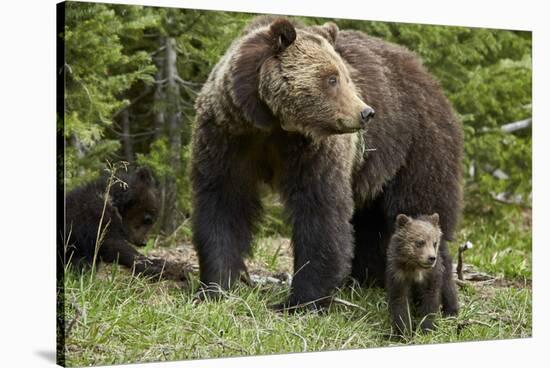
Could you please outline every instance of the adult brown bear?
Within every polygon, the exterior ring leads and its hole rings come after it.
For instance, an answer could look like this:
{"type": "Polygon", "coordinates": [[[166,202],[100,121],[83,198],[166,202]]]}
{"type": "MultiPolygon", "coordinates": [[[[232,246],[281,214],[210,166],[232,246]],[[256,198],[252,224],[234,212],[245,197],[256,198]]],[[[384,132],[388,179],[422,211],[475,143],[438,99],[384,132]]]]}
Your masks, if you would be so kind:
{"type": "Polygon", "coordinates": [[[350,274],[362,281],[369,279],[384,284],[385,248],[393,230],[396,214],[403,213],[413,216],[436,212],[440,214],[443,235],[441,243],[447,293],[443,297],[444,312],[454,314],[457,310],[456,290],[452,281],[451,259],[445,241],[451,239],[460,209],[461,197],[461,162],[463,143],[461,127],[439,85],[427,72],[414,54],[404,48],[355,31],[339,31],[335,24],[306,27],[284,18],[261,17],[252,21],[213,69],[196,102],[197,118],[193,141],[192,164],[192,181],[194,204],[192,220],[194,242],[199,254],[201,282],[206,293],[213,293],[213,284],[228,289],[245,269],[243,258],[249,250],[255,224],[260,218],[262,209],[258,187],[261,182],[267,182],[280,193],[293,228],[294,276],[289,297],[282,305],[289,307],[305,303],[315,308],[350,274]]]}

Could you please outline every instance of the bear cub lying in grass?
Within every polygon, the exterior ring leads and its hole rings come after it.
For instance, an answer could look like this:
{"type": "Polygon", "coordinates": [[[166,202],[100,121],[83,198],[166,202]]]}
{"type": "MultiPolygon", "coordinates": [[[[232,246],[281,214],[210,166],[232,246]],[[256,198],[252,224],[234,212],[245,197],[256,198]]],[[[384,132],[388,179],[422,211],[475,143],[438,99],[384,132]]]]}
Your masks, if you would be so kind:
{"type": "Polygon", "coordinates": [[[442,289],[445,270],[440,247],[440,241],[442,234],[439,224],[439,215],[436,213],[429,216],[425,215],[414,218],[401,214],[396,217],[396,229],[391,239],[387,250],[386,289],[392,323],[398,334],[403,335],[413,330],[411,315],[414,308],[421,321],[420,327],[424,331],[433,330],[433,319],[442,304],[442,289]]]}
{"type": "Polygon", "coordinates": [[[105,203],[105,195],[109,181],[108,177],[103,177],[93,182],[70,191],[65,197],[65,227],[66,243],[59,246],[58,274],[62,275],[67,264],[77,270],[91,267],[96,257],[96,262],[118,263],[135,271],[135,273],[157,278],[184,280],[186,275],[179,268],[176,273],[165,260],[146,257],[137,251],[135,246],[145,246],[148,236],[158,216],[158,194],[151,170],[141,167],[131,174],[118,173],[109,190],[109,198],[105,203]],[[100,218],[102,231],[100,236],[99,247],[96,254],[96,247],[100,218]]]}

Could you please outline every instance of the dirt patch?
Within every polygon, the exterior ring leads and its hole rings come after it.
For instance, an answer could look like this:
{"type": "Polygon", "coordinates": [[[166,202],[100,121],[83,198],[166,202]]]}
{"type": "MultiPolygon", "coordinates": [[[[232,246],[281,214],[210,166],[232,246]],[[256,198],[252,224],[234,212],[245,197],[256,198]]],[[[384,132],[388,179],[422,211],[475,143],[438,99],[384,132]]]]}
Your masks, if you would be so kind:
{"type": "MultiPolygon", "coordinates": [[[[291,283],[293,268],[293,253],[290,239],[283,237],[267,237],[259,240],[253,256],[245,260],[251,280],[257,283],[291,283]]],[[[454,276],[458,286],[472,285],[481,291],[485,290],[489,293],[492,288],[515,288],[522,289],[527,288],[531,289],[533,282],[529,279],[504,279],[480,271],[470,264],[463,264],[463,280],[457,280],[456,267],[455,263],[454,268],[454,276]]],[[[183,243],[175,247],[167,248],[157,248],[149,251],[148,256],[166,260],[168,265],[168,271],[173,270],[183,269],[198,276],[199,269],[197,253],[191,243],[183,243]]]]}
{"type": "MultiPolygon", "coordinates": [[[[290,239],[282,237],[269,237],[259,240],[255,252],[255,256],[248,257],[245,261],[250,278],[254,283],[290,283],[293,266],[293,261],[292,248],[290,239]]],[[[175,247],[167,248],[162,247],[153,249],[148,252],[148,256],[152,258],[162,259],[166,261],[168,272],[175,273],[170,270],[184,269],[188,272],[198,275],[199,271],[199,266],[198,257],[196,251],[191,243],[184,243],[175,247]]]]}
{"type": "Polygon", "coordinates": [[[191,243],[185,243],[176,247],[166,248],[159,248],[153,249],[148,252],[148,256],[155,258],[161,258],[174,265],[179,265],[187,267],[191,270],[198,272],[199,268],[198,263],[198,258],[196,252],[191,243]]]}
{"type": "Polygon", "coordinates": [[[481,297],[492,298],[498,289],[507,288],[524,289],[526,288],[531,289],[532,285],[532,281],[529,279],[506,279],[498,277],[479,271],[472,265],[468,264],[463,264],[463,280],[458,280],[456,269],[456,265],[454,265],[455,272],[454,273],[454,277],[456,282],[459,287],[464,287],[471,286],[475,288],[477,292],[481,297]]]}
{"type": "Polygon", "coordinates": [[[281,237],[266,237],[259,241],[255,252],[255,256],[248,258],[245,262],[249,273],[256,274],[264,276],[268,276],[274,273],[293,273],[293,252],[291,242],[289,238],[281,237]]]}
{"type": "Polygon", "coordinates": [[[511,287],[520,288],[527,288],[531,289],[532,285],[532,280],[527,278],[519,279],[506,279],[488,274],[480,271],[470,264],[463,264],[463,280],[459,280],[456,271],[456,264],[454,265],[454,277],[458,284],[462,286],[463,285],[488,286],[500,288],[507,288],[511,287]]]}

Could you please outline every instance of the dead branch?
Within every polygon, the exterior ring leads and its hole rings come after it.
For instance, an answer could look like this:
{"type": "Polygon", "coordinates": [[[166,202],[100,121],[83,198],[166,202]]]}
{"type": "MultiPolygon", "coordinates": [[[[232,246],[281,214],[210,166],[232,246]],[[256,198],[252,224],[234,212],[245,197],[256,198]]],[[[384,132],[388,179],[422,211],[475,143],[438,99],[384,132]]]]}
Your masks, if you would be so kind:
{"type": "Polygon", "coordinates": [[[78,304],[73,296],[71,303],[71,305],[74,309],[75,311],[75,315],[71,320],[69,324],[66,329],[65,335],[69,337],[70,332],[76,323],[84,313],[78,306],[78,304]]]}
{"type": "Polygon", "coordinates": [[[514,195],[510,193],[504,192],[500,192],[502,193],[492,193],[492,198],[498,202],[506,204],[516,204],[520,205],[524,204],[523,199],[521,195],[514,195]]]}
{"type": "Polygon", "coordinates": [[[462,281],[464,280],[463,273],[463,253],[467,250],[473,248],[473,244],[469,241],[467,241],[467,242],[460,246],[458,252],[457,270],[458,280],[462,281]]]}
{"type": "Polygon", "coordinates": [[[518,121],[506,124],[501,126],[501,129],[503,132],[510,133],[530,127],[532,123],[532,118],[528,118],[528,119],[518,121]]]}
{"type": "Polygon", "coordinates": [[[514,122],[504,124],[498,128],[493,128],[485,127],[481,128],[482,133],[483,132],[494,132],[495,130],[499,130],[505,133],[511,133],[528,128],[531,126],[532,122],[532,118],[530,116],[530,118],[514,122]]]}
{"type": "Polygon", "coordinates": [[[350,307],[358,309],[364,312],[367,312],[367,310],[363,307],[345,300],[340,298],[334,297],[332,300],[334,303],[343,305],[347,307],[350,307]]]}

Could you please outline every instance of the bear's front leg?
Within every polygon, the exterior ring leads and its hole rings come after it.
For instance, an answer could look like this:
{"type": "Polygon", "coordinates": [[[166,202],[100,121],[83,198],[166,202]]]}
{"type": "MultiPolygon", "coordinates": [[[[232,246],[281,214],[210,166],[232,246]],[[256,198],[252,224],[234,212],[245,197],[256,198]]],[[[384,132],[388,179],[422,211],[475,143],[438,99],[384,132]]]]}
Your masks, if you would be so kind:
{"type": "Polygon", "coordinates": [[[202,299],[207,296],[216,298],[220,296],[220,289],[227,290],[240,278],[242,273],[246,270],[243,257],[249,250],[252,238],[253,223],[261,216],[261,204],[256,189],[240,179],[238,175],[218,176],[201,176],[194,174],[194,209],[192,217],[193,241],[198,253],[200,272],[200,279],[202,286],[198,296],[202,299]]]}
{"type": "Polygon", "coordinates": [[[353,254],[353,241],[351,219],[353,211],[353,204],[351,184],[350,162],[344,154],[345,147],[337,145],[332,145],[315,150],[303,150],[291,159],[282,182],[282,192],[286,208],[288,210],[293,228],[292,241],[294,253],[294,274],[289,297],[281,307],[290,308],[303,305],[309,309],[316,309],[328,303],[332,293],[349,273],[353,254]]]}
{"type": "Polygon", "coordinates": [[[130,269],[134,268],[136,274],[140,274],[151,277],[158,277],[162,276],[164,268],[164,262],[150,260],[150,259],[140,253],[129,243],[123,237],[114,237],[108,236],[100,247],[98,255],[102,261],[109,263],[117,263],[130,269]]]}

